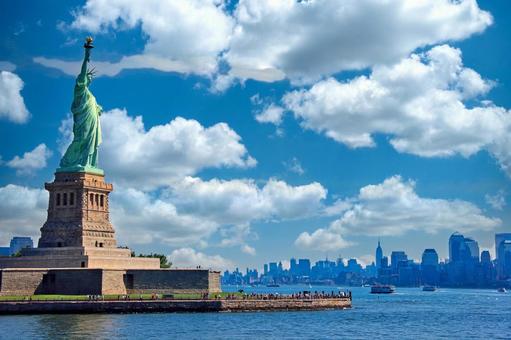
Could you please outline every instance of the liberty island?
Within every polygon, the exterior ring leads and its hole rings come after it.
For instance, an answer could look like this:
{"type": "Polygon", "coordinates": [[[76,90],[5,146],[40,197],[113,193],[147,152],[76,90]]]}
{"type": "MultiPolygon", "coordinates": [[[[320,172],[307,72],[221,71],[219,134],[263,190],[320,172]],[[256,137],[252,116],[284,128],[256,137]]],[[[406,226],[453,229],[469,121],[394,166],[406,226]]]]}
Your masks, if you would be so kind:
{"type": "Polygon", "coordinates": [[[113,190],[113,185],[105,182],[103,170],[98,167],[98,151],[102,140],[100,118],[102,110],[89,88],[93,78],[94,71],[88,67],[92,48],[92,38],[87,38],[84,48],[85,52],[80,73],[76,80],[71,110],[73,114],[73,139],[62,158],[53,182],[44,184],[49,195],[47,220],[42,227],[37,248],[24,248],[17,257],[0,257],[0,314],[27,313],[104,312],[188,311],[302,310],[331,309],[343,309],[351,307],[351,293],[318,293],[306,292],[285,296],[235,293],[222,294],[220,283],[220,272],[207,269],[172,269],[160,268],[160,259],[133,257],[130,249],[117,246],[114,227],[110,221],[109,204],[109,195],[113,190]],[[58,295],[57,301],[51,298],[41,301],[40,295],[58,295]],[[133,295],[139,299],[133,302],[133,295]]]}
{"type": "Polygon", "coordinates": [[[81,295],[167,294],[183,293],[201,294],[220,293],[219,273],[204,269],[181,270],[160,268],[160,260],[156,258],[146,258],[132,257],[130,249],[117,247],[114,228],[110,220],[109,205],[109,195],[113,190],[113,185],[104,181],[104,171],[98,168],[98,148],[101,142],[100,114],[102,109],[89,89],[94,71],[88,68],[92,47],[92,38],[88,38],[84,46],[85,53],[80,73],[76,80],[72,105],[74,138],[61,160],[53,182],[45,184],[45,189],[49,192],[48,213],[46,221],[42,227],[37,248],[23,248],[19,257],[0,258],[1,277],[0,295],[11,296],[46,294],[81,295]]]}

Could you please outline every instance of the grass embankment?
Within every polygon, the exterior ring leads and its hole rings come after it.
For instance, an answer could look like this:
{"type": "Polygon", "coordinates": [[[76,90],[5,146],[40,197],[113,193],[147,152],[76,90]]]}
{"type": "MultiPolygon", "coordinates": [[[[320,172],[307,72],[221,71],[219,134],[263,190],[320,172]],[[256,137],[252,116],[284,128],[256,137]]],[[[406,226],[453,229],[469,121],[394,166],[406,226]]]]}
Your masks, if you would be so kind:
{"type": "MultiPolygon", "coordinates": [[[[90,295],[32,295],[30,296],[0,296],[0,302],[3,301],[87,301],[91,300],[90,295]]],[[[154,296],[153,294],[130,294],[126,295],[109,295],[95,296],[95,300],[125,300],[127,296],[129,300],[152,300],[154,296]]],[[[172,294],[172,298],[168,295],[164,298],[181,299],[202,299],[202,294],[172,294]]],[[[209,298],[225,298],[228,294],[239,296],[243,295],[240,293],[229,293],[223,292],[219,293],[209,294],[209,298]]],[[[156,297],[160,299],[164,296],[157,293],[156,297]]]]}

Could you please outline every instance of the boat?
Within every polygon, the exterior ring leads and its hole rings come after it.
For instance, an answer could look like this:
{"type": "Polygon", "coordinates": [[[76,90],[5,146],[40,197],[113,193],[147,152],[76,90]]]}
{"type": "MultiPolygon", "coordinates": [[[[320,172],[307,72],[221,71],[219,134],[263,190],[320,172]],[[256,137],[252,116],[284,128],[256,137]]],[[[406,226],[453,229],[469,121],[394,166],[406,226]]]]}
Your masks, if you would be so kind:
{"type": "Polygon", "coordinates": [[[508,291],[503,287],[499,287],[497,291],[501,293],[505,293],[508,291]]]}
{"type": "Polygon", "coordinates": [[[435,286],[425,285],[424,285],[422,289],[422,291],[428,292],[432,292],[436,291],[436,287],[435,286]]]}
{"type": "Polygon", "coordinates": [[[378,285],[372,285],[371,288],[371,294],[390,294],[395,292],[395,287],[391,285],[382,285],[376,284],[378,285]]]}
{"type": "Polygon", "coordinates": [[[271,287],[272,288],[276,287],[280,287],[280,285],[275,283],[271,283],[273,284],[267,284],[266,287],[271,287]]]}

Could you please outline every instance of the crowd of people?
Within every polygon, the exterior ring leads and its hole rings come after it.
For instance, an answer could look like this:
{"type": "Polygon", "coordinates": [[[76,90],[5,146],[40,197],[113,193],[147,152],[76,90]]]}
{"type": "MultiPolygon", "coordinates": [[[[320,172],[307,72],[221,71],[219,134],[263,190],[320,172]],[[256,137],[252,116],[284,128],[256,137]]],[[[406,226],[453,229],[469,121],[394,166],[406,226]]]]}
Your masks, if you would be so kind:
{"type": "MultiPolygon", "coordinates": [[[[290,294],[268,293],[246,293],[242,292],[234,293],[230,293],[226,295],[222,295],[218,294],[212,296],[215,299],[224,299],[233,300],[237,299],[246,300],[264,300],[287,299],[330,299],[349,298],[351,301],[351,291],[343,292],[345,291],[336,292],[332,291],[330,292],[320,291],[322,292],[314,291],[315,292],[307,291],[304,291],[296,293],[290,294]]],[[[208,294],[204,294],[203,296],[204,300],[208,298],[208,294]]]]}
{"type": "MultiPolygon", "coordinates": [[[[203,300],[208,300],[212,299],[217,300],[225,299],[230,300],[266,300],[289,299],[298,300],[309,299],[307,300],[316,299],[330,299],[349,298],[351,301],[351,291],[341,291],[337,292],[333,291],[329,292],[321,291],[303,291],[296,293],[289,294],[269,293],[246,293],[242,291],[234,293],[228,293],[216,294],[202,293],[199,298],[203,300]]],[[[118,295],[116,300],[149,300],[172,299],[176,298],[172,295],[151,294],[151,296],[134,295],[118,295]]],[[[89,301],[104,301],[105,297],[102,295],[88,295],[87,297],[89,301]]],[[[112,300],[111,296],[108,300],[112,300]]]]}

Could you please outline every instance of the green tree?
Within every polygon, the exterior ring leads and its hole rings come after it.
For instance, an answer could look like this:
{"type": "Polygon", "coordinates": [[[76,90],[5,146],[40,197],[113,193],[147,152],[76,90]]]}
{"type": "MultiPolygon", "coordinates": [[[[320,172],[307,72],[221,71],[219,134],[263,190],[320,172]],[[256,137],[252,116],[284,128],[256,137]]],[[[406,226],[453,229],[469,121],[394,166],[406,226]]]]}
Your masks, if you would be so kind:
{"type": "MultiPolygon", "coordinates": [[[[166,256],[162,254],[152,253],[148,255],[146,254],[139,254],[138,257],[147,258],[159,258],[160,262],[160,268],[170,268],[172,265],[172,263],[168,261],[167,256],[166,256]]],[[[133,254],[134,256],[134,251],[133,254]]]]}

